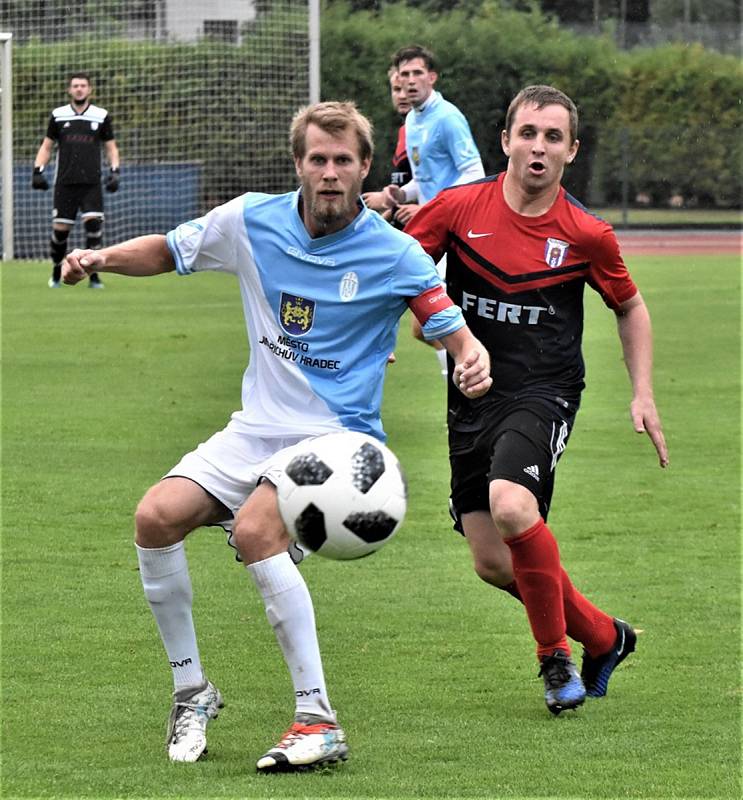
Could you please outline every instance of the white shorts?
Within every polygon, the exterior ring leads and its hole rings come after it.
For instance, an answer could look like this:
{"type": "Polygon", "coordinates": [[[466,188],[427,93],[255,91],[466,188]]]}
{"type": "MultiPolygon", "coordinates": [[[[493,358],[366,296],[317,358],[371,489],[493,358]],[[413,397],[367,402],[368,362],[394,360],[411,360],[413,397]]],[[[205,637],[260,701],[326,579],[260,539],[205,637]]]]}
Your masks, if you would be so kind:
{"type": "MultiPolygon", "coordinates": [[[[216,433],[182,458],[163,478],[182,477],[192,480],[221,503],[231,512],[230,516],[216,523],[228,533],[228,544],[236,550],[232,537],[232,526],[234,517],[260,482],[265,479],[276,485],[286,466],[294,455],[299,444],[313,437],[301,436],[286,438],[261,438],[246,432],[231,420],[225,429],[216,433]]],[[[308,552],[293,543],[289,551],[295,563],[299,563],[308,552]]],[[[237,553],[237,561],[242,560],[237,553]]]]}

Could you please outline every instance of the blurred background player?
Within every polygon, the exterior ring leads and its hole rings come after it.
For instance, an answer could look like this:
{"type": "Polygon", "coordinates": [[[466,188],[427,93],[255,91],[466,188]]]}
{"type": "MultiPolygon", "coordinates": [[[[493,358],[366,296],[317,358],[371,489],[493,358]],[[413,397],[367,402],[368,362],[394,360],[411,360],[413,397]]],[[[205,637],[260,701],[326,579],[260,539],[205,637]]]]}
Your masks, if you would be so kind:
{"type": "Polygon", "coordinates": [[[548,708],[554,713],[580,705],[586,696],[605,696],[612,671],[636,647],[633,627],[602,612],[575,589],[561,563],[557,542],[546,522],[553,490],[555,466],[565,449],[580,402],[585,372],[581,350],[584,285],[592,286],[615,313],[624,359],[632,386],[631,417],[636,432],[649,434],[663,468],[668,464],[668,454],[652,389],[652,338],[649,312],[621,257],[615,234],[608,224],[590,214],[560,186],[563,173],[578,153],[578,113],[571,99],[551,86],[528,86],[510,103],[501,142],[509,161],[506,172],[476,184],[448,189],[422,208],[406,229],[435,260],[448,252],[447,291],[491,355],[493,386],[486,396],[473,401],[450,394],[448,418],[453,510],[472,552],[475,570],[484,581],[507,590],[523,601],[536,643],[548,708]],[[585,645],[581,675],[572,661],[567,635],[585,645]]]}
{"type": "MultiPolygon", "coordinates": [[[[194,763],[206,750],[206,726],[223,705],[221,694],[202,669],[192,613],[192,591],[184,543],[186,536],[200,526],[219,524],[232,530],[232,538],[262,598],[293,683],[294,719],[279,741],[257,761],[258,772],[296,771],[346,760],[349,749],[327,694],[311,598],[304,580],[287,550],[290,541],[278,510],[275,487],[297,444],[312,436],[350,428],[384,439],[380,411],[387,354],[392,349],[399,319],[409,305],[418,316],[428,337],[442,338],[456,362],[457,388],[475,397],[491,385],[488,353],[469,333],[460,310],[449,300],[431,261],[417,243],[365,208],[358,195],[370,167],[373,148],[371,125],[352,103],[324,102],[299,110],[291,126],[292,154],[301,189],[278,195],[248,192],[167,234],[144,236],[100,251],[72,251],[64,265],[64,281],[75,284],[97,269],[138,277],[176,271],[182,276],[214,269],[238,277],[250,344],[250,362],[243,376],[242,409],[234,414],[226,427],[186,456],[142,498],[136,513],[136,548],[144,591],[156,620],[171,668],[175,692],[166,741],[170,760],[194,763]],[[303,349],[295,349],[300,335],[303,349]]],[[[241,671],[249,670],[248,656],[236,662],[241,671]]]]}
{"type": "MultiPolygon", "coordinates": [[[[395,52],[392,62],[411,107],[405,119],[405,145],[412,171],[412,180],[402,186],[391,184],[385,189],[391,206],[409,203],[415,200],[421,205],[430,201],[443,188],[473,181],[485,176],[479,151],[472,136],[468,122],[460,110],[434,89],[438,76],[434,53],[420,46],[411,44],[395,52]]],[[[410,219],[399,215],[400,222],[406,224],[410,219]]]]}
{"type": "MultiPolygon", "coordinates": [[[[102,228],[104,218],[101,185],[101,142],[104,146],[109,170],[104,182],[107,191],[114,192],[118,190],[120,166],[119,153],[115,140],[110,115],[107,110],[91,103],[92,87],[88,74],[79,72],[69,76],[68,91],[71,102],[52,111],[45,136],[34,161],[32,183],[33,189],[46,190],[50,187],[45,172],[56,142],[57,148],[50,250],[53,266],[49,288],[60,287],[61,265],[67,250],[67,241],[79,209],[85,231],[87,248],[96,249],[101,246],[102,228]]],[[[88,281],[91,288],[104,288],[98,276],[94,272],[88,281]]]]}
{"type": "MultiPolygon", "coordinates": [[[[398,50],[394,55],[392,61],[411,107],[405,122],[406,149],[412,170],[412,180],[402,186],[391,184],[385,188],[385,204],[393,209],[394,219],[404,225],[412,219],[418,208],[411,205],[415,201],[421,206],[430,201],[444,188],[474,181],[485,176],[483,164],[468,123],[461,111],[434,89],[438,76],[435,56],[430,50],[418,45],[409,45],[398,50]]],[[[430,342],[437,352],[443,376],[447,373],[446,354],[439,342],[430,342]]],[[[419,327],[414,319],[411,330],[416,338],[424,341],[419,327]]],[[[445,277],[446,261],[438,262],[439,276],[445,277]]]]}
{"type": "MultiPolygon", "coordinates": [[[[397,114],[402,118],[402,123],[399,127],[395,151],[392,160],[392,169],[390,179],[390,185],[403,186],[412,181],[412,172],[406,149],[405,124],[405,118],[411,106],[396,69],[393,65],[388,72],[392,105],[397,114]]],[[[411,219],[417,209],[417,203],[411,203],[404,206],[391,207],[387,205],[388,200],[384,190],[372,192],[367,192],[362,195],[363,199],[367,206],[381,214],[386,219],[401,228],[411,219]],[[398,219],[393,219],[395,212],[399,212],[405,221],[398,219]]]]}

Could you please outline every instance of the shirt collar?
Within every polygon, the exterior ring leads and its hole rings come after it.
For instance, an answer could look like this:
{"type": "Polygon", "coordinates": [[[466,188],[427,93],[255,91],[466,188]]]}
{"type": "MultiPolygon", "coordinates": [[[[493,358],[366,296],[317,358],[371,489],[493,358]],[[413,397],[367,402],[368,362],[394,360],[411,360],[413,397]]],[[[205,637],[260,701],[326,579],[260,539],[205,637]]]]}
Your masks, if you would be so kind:
{"type": "Polygon", "coordinates": [[[438,92],[434,90],[422,105],[413,109],[416,113],[421,114],[425,112],[440,102],[442,95],[438,92]]]}

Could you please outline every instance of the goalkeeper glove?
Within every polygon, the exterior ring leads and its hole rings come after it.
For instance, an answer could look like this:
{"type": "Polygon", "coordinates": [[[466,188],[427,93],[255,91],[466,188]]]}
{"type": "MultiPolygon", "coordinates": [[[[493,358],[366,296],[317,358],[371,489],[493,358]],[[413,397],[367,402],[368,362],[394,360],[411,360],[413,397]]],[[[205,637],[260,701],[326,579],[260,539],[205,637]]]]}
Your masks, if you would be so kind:
{"type": "Polygon", "coordinates": [[[119,168],[112,167],[108,175],[105,179],[104,184],[106,191],[113,193],[117,191],[119,187],[120,178],[119,175],[119,168]]]}
{"type": "Polygon", "coordinates": [[[43,173],[45,167],[41,166],[34,166],[32,177],[32,185],[33,189],[46,191],[49,187],[48,182],[43,173]]]}

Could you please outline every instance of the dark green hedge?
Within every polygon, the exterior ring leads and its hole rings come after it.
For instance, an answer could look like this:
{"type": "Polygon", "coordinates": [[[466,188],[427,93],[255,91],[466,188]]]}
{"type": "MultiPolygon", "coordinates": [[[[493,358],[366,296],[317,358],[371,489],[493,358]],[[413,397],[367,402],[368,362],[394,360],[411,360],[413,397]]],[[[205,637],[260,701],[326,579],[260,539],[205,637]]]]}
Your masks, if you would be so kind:
{"type": "Polygon", "coordinates": [[[621,133],[626,136],[625,152],[629,154],[630,185],[633,191],[646,193],[655,204],[664,204],[673,195],[682,196],[685,202],[703,205],[740,206],[743,159],[741,144],[741,109],[743,74],[739,60],[706,50],[699,45],[671,45],[653,49],[634,51],[624,58],[617,82],[617,101],[611,122],[602,136],[602,158],[605,165],[604,188],[610,197],[616,197],[620,190],[618,180],[622,167],[621,133]]]}
{"type": "Polygon", "coordinates": [[[740,205],[741,152],[740,140],[743,73],[739,60],[694,46],[668,46],[656,49],[620,52],[609,38],[577,36],[549,20],[536,8],[524,12],[505,9],[493,0],[438,15],[402,4],[386,5],[379,12],[361,11],[349,13],[348,6],[334,1],[323,13],[323,96],[354,98],[377,126],[378,157],[369,182],[379,185],[387,180],[387,159],[398,124],[389,104],[386,75],[390,54],[401,45],[416,42],[432,48],[441,62],[438,88],[467,115],[488,172],[499,171],[506,163],[499,143],[507,105],[518,90],[528,83],[551,83],[573,97],[580,111],[581,152],[565,176],[568,189],[585,202],[616,202],[621,199],[623,162],[620,135],[627,137],[629,200],[641,192],[650,194],[657,204],[667,204],[672,194],[682,194],[686,200],[725,205],[740,205]]]}

